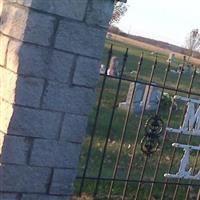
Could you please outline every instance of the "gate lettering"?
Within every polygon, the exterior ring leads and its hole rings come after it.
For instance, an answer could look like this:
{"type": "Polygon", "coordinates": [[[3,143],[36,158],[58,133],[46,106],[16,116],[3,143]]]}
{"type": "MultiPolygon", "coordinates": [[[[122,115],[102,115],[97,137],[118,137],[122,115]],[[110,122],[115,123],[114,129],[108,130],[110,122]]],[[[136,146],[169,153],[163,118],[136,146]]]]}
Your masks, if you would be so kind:
{"type": "MultiPolygon", "coordinates": [[[[174,133],[176,133],[188,135],[200,136],[200,100],[192,99],[184,97],[179,96],[175,96],[174,98],[175,100],[179,100],[185,102],[187,105],[187,110],[185,114],[183,122],[179,129],[169,128],[168,126],[167,131],[174,133]],[[198,108],[195,110],[196,106],[198,108]],[[197,106],[194,105],[198,104],[197,105],[197,106]]],[[[180,162],[179,170],[176,174],[172,174],[168,173],[163,175],[167,178],[176,178],[181,179],[179,178],[195,180],[200,180],[200,169],[196,175],[192,175],[192,168],[189,169],[189,163],[190,155],[191,151],[200,151],[200,146],[185,145],[183,144],[174,143],[171,145],[177,148],[182,148],[184,152],[184,154],[180,162]]]]}
{"type": "Polygon", "coordinates": [[[196,146],[187,145],[175,143],[174,143],[171,145],[178,148],[182,148],[184,150],[184,154],[181,160],[179,170],[176,174],[165,174],[164,176],[167,178],[179,178],[195,180],[200,180],[200,171],[195,175],[193,177],[192,172],[192,168],[188,169],[189,163],[190,152],[193,150],[199,151],[200,149],[200,147],[196,146]]]}
{"type": "Polygon", "coordinates": [[[176,96],[173,98],[181,100],[187,103],[187,109],[182,126],[178,129],[170,128],[168,126],[167,131],[174,133],[187,134],[196,136],[200,136],[200,100],[191,99],[184,97],[176,96]],[[198,104],[198,107],[196,111],[195,110],[195,104],[198,104]]]}

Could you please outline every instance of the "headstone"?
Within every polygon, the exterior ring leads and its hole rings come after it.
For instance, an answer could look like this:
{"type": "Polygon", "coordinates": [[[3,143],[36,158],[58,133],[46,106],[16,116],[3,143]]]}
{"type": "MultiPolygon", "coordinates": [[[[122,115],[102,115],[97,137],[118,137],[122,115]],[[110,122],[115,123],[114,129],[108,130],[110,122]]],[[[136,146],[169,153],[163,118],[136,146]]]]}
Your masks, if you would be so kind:
{"type": "Polygon", "coordinates": [[[184,66],[184,73],[192,74],[194,70],[193,65],[189,64],[188,64],[184,66]]]}
{"type": "Polygon", "coordinates": [[[181,73],[188,74],[192,74],[194,70],[193,66],[190,64],[186,64],[182,63],[184,64],[179,64],[176,70],[170,70],[173,74],[174,72],[180,74],[181,73]]]}
{"type": "Polygon", "coordinates": [[[105,74],[106,68],[104,64],[101,64],[100,67],[100,74],[105,74]]]}
{"type": "Polygon", "coordinates": [[[119,72],[118,67],[119,63],[119,59],[115,56],[114,55],[111,59],[109,69],[108,67],[107,75],[114,76],[118,76],[119,72]]]}
{"type": "Polygon", "coordinates": [[[168,58],[167,61],[169,63],[175,63],[176,61],[176,57],[174,53],[170,53],[168,58]]]}
{"type": "Polygon", "coordinates": [[[145,85],[138,83],[137,82],[135,87],[135,83],[131,83],[129,87],[129,90],[127,96],[126,102],[130,103],[131,101],[132,96],[134,89],[135,89],[133,102],[136,103],[140,103],[142,99],[143,98],[145,85]]]}
{"type": "Polygon", "coordinates": [[[157,55],[159,53],[157,51],[153,51],[152,50],[151,55],[157,55]]]}
{"type": "Polygon", "coordinates": [[[197,74],[200,74],[200,68],[197,68],[196,71],[197,74]]]}
{"type": "Polygon", "coordinates": [[[129,90],[127,95],[126,102],[123,102],[119,103],[119,109],[127,111],[131,102],[132,95],[133,95],[133,99],[131,109],[132,112],[136,112],[137,113],[142,112],[142,109],[146,101],[145,111],[156,111],[157,107],[159,106],[158,104],[161,97],[161,93],[159,89],[158,88],[154,86],[150,86],[138,83],[137,82],[135,87],[135,83],[131,83],[129,87],[129,90]],[[133,92],[133,90],[134,91],[134,95],[133,92]],[[135,89],[135,92],[134,90],[135,89]]]}
{"type": "Polygon", "coordinates": [[[111,33],[107,33],[106,38],[108,39],[112,39],[112,34],[111,33]]]}
{"type": "Polygon", "coordinates": [[[129,89],[126,100],[126,102],[121,102],[119,105],[119,109],[127,111],[129,108],[129,106],[131,102],[132,94],[133,96],[133,97],[131,109],[132,112],[136,112],[137,113],[142,111],[141,101],[142,101],[145,89],[145,85],[144,84],[136,83],[136,86],[134,82],[130,84],[129,89]],[[134,95],[133,93],[134,91],[134,95]]]}
{"type": "Polygon", "coordinates": [[[144,106],[146,102],[145,110],[148,111],[155,111],[158,107],[159,105],[158,104],[160,100],[161,96],[161,92],[160,91],[157,87],[153,86],[150,86],[150,88],[147,84],[146,86],[142,102],[142,106],[144,106]]]}

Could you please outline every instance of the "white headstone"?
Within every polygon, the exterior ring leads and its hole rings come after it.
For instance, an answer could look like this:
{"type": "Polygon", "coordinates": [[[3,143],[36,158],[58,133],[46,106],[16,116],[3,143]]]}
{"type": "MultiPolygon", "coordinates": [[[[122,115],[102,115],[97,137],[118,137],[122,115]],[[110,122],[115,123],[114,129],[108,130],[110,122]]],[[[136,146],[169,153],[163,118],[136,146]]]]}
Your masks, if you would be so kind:
{"type": "Polygon", "coordinates": [[[175,53],[170,53],[168,58],[167,61],[167,62],[172,63],[176,62],[176,58],[175,53]]]}
{"type": "Polygon", "coordinates": [[[106,69],[105,65],[101,64],[100,69],[100,74],[105,74],[106,69]]]}
{"type": "Polygon", "coordinates": [[[111,59],[109,69],[108,67],[107,75],[114,76],[118,76],[119,68],[118,70],[119,60],[116,56],[113,56],[111,59]]]}
{"type": "Polygon", "coordinates": [[[160,100],[161,96],[161,92],[160,91],[157,87],[153,86],[150,86],[149,88],[148,84],[145,89],[145,90],[142,102],[142,106],[144,106],[146,101],[146,105],[145,110],[148,111],[155,111],[158,107],[159,105],[158,104],[160,100]]]}
{"type": "Polygon", "coordinates": [[[136,86],[135,83],[130,83],[129,90],[127,95],[126,102],[121,102],[119,105],[119,109],[121,109],[127,111],[129,108],[129,106],[131,102],[132,94],[133,96],[131,108],[131,111],[134,112],[140,112],[142,111],[141,102],[143,98],[145,89],[145,85],[144,84],[136,83],[136,86]],[[133,93],[134,91],[134,95],[133,93]]]}

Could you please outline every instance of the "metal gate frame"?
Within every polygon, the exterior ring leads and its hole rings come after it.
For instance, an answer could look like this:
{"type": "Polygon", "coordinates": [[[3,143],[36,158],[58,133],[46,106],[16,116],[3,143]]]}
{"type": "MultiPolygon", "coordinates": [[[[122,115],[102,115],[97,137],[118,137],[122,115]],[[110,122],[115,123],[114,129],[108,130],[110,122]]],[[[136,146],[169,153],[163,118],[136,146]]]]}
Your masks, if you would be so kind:
{"type": "MultiPolygon", "coordinates": [[[[108,192],[103,199],[113,199],[112,195],[112,189],[115,182],[123,182],[124,184],[123,192],[121,196],[114,199],[126,199],[127,191],[128,184],[134,182],[138,184],[136,192],[131,199],[137,200],[142,184],[146,183],[150,185],[150,189],[148,197],[148,200],[151,200],[154,188],[156,184],[163,184],[163,190],[160,197],[161,200],[165,199],[166,188],[170,185],[174,185],[175,188],[172,199],[175,200],[180,186],[186,186],[187,188],[185,200],[189,200],[190,193],[193,187],[200,187],[200,183],[194,184],[191,180],[186,183],[182,183],[180,179],[176,181],[170,181],[168,178],[163,181],[156,181],[157,174],[160,164],[167,135],[167,130],[164,130],[162,137],[162,141],[160,145],[161,150],[157,158],[156,169],[153,176],[151,180],[143,180],[147,164],[151,156],[145,156],[144,164],[141,170],[140,179],[136,180],[130,179],[130,176],[136,152],[136,147],[140,142],[138,139],[141,131],[144,113],[145,113],[146,101],[145,102],[141,114],[140,119],[136,133],[136,137],[134,143],[132,151],[131,158],[128,164],[128,169],[127,173],[126,178],[122,179],[117,178],[118,165],[121,157],[121,153],[124,142],[127,126],[128,125],[133,97],[135,91],[136,83],[134,87],[130,105],[126,114],[122,133],[120,143],[119,151],[118,151],[112,178],[102,177],[102,170],[106,153],[108,143],[111,132],[113,119],[115,114],[119,94],[122,81],[126,81],[148,85],[148,94],[151,86],[157,87],[161,89],[161,96],[163,96],[165,90],[169,90],[174,92],[174,96],[178,94],[178,92],[186,94],[188,98],[194,95],[200,97],[200,94],[192,91],[193,82],[196,76],[196,68],[191,77],[190,83],[187,91],[179,88],[181,80],[183,73],[184,63],[178,77],[175,87],[171,87],[166,84],[171,65],[170,66],[170,61],[166,69],[164,79],[162,84],[157,84],[153,83],[153,79],[156,68],[158,64],[158,58],[156,55],[155,59],[148,82],[143,81],[139,80],[139,74],[143,63],[144,57],[143,52],[138,63],[137,72],[135,76],[135,80],[132,80],[123,76],[125,67],[127,62],[128,54],[128,48],[123,57],[122,70],[119,77],[107,75],[108,66],[109,66],[111,58],[113,54],[113,46],[112,44],[109,50],[105,73],[101,74],[102,78],[102,86],[100,92],[93,126],[89,145],[86,158],[85,165],[82,175],[77,177],[77,180],[80,182],[78,192],[80,197],[84,191],[84,185],[86,180],[90,180],[94,182],[95,186],[92,195],[94,199],[98,199],[98,190],[100,181],[106,181],[110,182],[110,186],[108,192]],[[103,94],[105,87],[106,80],[108,77],[113,79],[118,80],[117,88],[108,128],[104,146],[102,153],[100,165],[98,171],[98,175],[94,177],[87,176],[88,165],[91,157],[91,153],[96,131],[102,99],[103,94]]],[[[169,112],[168,119],[165,123],[167,127],[170,123],[171,118],[173,113],[173,104],[172,102],[169,112]]],[[[171,171],[172,167],[175,157],[176,152],[176,148],[173,148],[172,153],[172,157],[168,173],[171,171]]],[[[193,169],[196,169],[199,157],[199,150],[196,155],[195,163],[194,161],[193,165],[193,169]]],[[[158,116],[161,111],[160,107],[161,103],[161,97],[160,99],[158,108],[155,115],[158,116]]],[[[177,134],[175,143],[179,141],[180,134],[177,134]]],[[[190,144],[192,137],[193,136],[189,136],[188,139],[187,144],[190,144]]]]}

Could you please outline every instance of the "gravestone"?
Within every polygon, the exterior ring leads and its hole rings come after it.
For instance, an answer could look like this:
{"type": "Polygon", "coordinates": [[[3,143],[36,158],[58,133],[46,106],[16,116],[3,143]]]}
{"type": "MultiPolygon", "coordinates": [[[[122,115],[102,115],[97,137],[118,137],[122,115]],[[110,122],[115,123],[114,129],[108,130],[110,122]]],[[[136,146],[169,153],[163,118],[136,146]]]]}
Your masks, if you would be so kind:
{"type": "Polygon", "coordinates": [[[119,59],[115,56],[114,55],[111,59],[109,67],[107,73],[107,75],[114,76],[118,76],[119,75],[119,71],[118,67],[119,63],[119,59]]]}
{"type": "Polygon", "coordinates": [[[99,69],[100,74],[105,74],[106,70],[106,68],[104,64],[101,64],[100,67],[100,71],[99,69]]]}
{"type": "Polygon", "coordinates": [[[161,96],[161,92],[160,91],[157,87],[153,86],[150,86],[149,88],[148,84],[145,89],[144,96],[143,95],[142,105],[144,106],[146,102],[145,110],[148,111],[155,111],[158,107],[159,105],[158,104],[160,100],[161,96]]]}
{"type": "Polygon", "coordinates": [[[131,102],[132,95],[133,95],[133,99],[131,109],[132,112],[136,112],[137,113],[142,111],[141,102],[142,101],[145,89],[145,85],[144,84],[136,83],[136,86],[135,83],[130,83],[129,90],[127,95],[126,102],[121,102],[119,105],[119,109],[127,111],[129,108],[129,106],[131,102]],[[134,95],[133,93],[134,91],[134,95]]]}
{"type": "Polygon", "coordinates": [[[196,73],[199,74],[200,74],[200,68],[197,68],[196,73]]]}
{"type": "Polygon", "coordinates": [[[168,58],[166,62],[171,63],[175,63],[176,61],[176,57],[174,53],[170,53],[168,58]]]}
{"type": "Polygon", "coordinates": [[[131,83],[129,87],[129,89],[126,100],[127,101],[119,103],[119,109],[126,111],[128,111],[131,103],[132,94],[133,96],[133,98],[130,112],[140,113],[141,111],[142,113],[143,107],[146,103],[145,110],[146,111],[156,111],[157,107],[158,109],[159,104],[158,104],[161,97],[161,93],[159,89],[154,86],[151,86],[139,83],[138,84],[137,82],[135,87],[135,83],[131,83]],[[134,95],[133,93],[134,91],[134,95]]]}
{"type": "Polygon", "coordinates": [[[186,64],[182,63],[184,64],[179,64],[177,69],[175,70],[169,70],[173,73],[177,73],[180,74],[181,72],[185,74],[192,74],[194,70],[193,66],[189,64],[186,64]]]}

